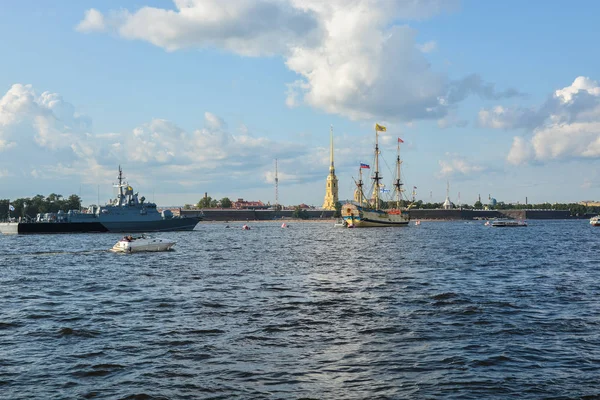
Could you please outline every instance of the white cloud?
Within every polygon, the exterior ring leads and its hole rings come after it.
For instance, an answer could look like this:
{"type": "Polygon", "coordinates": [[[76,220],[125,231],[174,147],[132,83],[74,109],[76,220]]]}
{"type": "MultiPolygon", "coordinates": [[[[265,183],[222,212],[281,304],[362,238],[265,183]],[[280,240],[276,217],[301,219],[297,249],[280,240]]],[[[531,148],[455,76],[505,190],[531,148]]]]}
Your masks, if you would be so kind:
{"type": "Polygon", "coordinates": [[[437,121],[437,124],[439,128],[444,129],[453,127],[462,128],[467,126],[468,125],[468,121],[464,120],[458,118],[454,113],[450,112],[449,114],[442,118],[437,121]]]}
{"type": "Polygon", "coordinates": [[[77,114],[72,105],[63,101],[59,95],[49,92],[45,92],[38,96],[30,85],[14,84],[0,100],[0,151],[17,147],[19,142],[23,142],[28,137],[20,137],[25,132],[32,132],[31,137],[39,147],[55,149],[69,147],[75,136],[87,131],[91,127],[91,122],[87,116],[77,114]]]}
{"type": "Polygon", "coordinates": [[[93,8],[85,11],[84,19],[76,26],[76,30],[84,33],[105,31],[106,27],[104,17],[102,13],[97,10],[93,8]]]}
{"type": "Polygon", "coordinates": [[[417,44],[417,31],[401,23],[427,18],[456,7],[457,1],[431,0],[422,1],[402,0],[334,0],[330,1],[314,0],[174,0],[174,9],[143,7],[135,11],[113,12],[109,24],[123,38],[146,41],[170,51],[186,48],[219,48],[245,56],[279,55],[283,58],[287,67],[302,78],[286,85],[286,104],[291,107],[304,103],[316,108],[355,119],[370,118],[384,118],[409,121],[415,119],[440,119],[447,113],[448,108],[472,94],[487,98],[499,98],[519,95],[515,90],[496,92],[493,86],[474,74],[452,83],[445,75],[434,71],[424,54],[436,48],[435,41],[417,44]]]}
{"type": "Polygon", "coordinates": [[[468,176],[480,173],[486,170],[484,166],[477,165],[469,161],[465,158],[459,155],[451,153],[446,153],[446,160],[439,160],[440,170],[437,177],[444,178],[454,176],[468,176]]]}
{"type": "MultiPolygon", "coordinates": [[[[0,161],[3,183],[8,179],[13,180],[9,187],[23,189],[22,181],[36,179],[34,191],[43,193],[46,185],[57,186],[59,181],[66,181],[70,190],[75,193],[80,185],[107,186],[113,182],[117,165],[123,165],[128,177],[138,184],[154,187],[159,181],[163,192],[184,193],[196,190],[243,190],[247,188],[263,188],[270,183],[274,158],[280,159],[281,186],[324,179],[327,175],[328,149],[322,148],[310,149],[305,140],[298,143],[276,141],[256,135],[243,124],[238,133],[230,133],[226,121],[212,113],[206,111],[203,127],[187,132],[172,121],[156,118],[127,132],[94,134],[91,130],[91,118],[77,114],[75,106],[63,100],[59,94],[45,92],[38,96],[31,85],[13,85],[0,100],[0,148],[3,152],[0,161]]],[[[344,149],[340,147],[339,155],[344,164],[344,157],[355,157],[356,152],[349,148],[344,149]]],[[[323,135],[323,144],[328,144],[327,135],[323,135]]],[[[60,190],[53,187],[47,192],[60,190]]]]}
{"type": "Polygon", "coordinates": [[[535,130],[533,135],[529,140],[519,137],[515,138],[510,152],[507,159],[510,163],[518,165],[532,161],[544,161],[573,158],[600,158],[600,121],[596,122],[586,123],[556,124],[535,130]]]}
{"type": "Polygon", "coordinates": [[[535,161],[542,162],[561,159],[584,158],[600,158],[600,85],[589,78],[580,76],[575,79],[571,85],[553,92],[543,104],[537,108],[523,108],[519,107],[507,108],[498,106],[491,110],[481,110],[479,114],[479,121],[482,126],[499,129],[523,129],[529,133],[522,137],[515,137],[507,159],[509,163],[517,165],[535,161]]]}
{"type": "Polygon", "coordinates": [[[170,51],[191,47],[215,47],[227,49],[235,53],[250,56],[268,55],[284,53],[290,47],[307,45],[316,40],[320,33],[319,24],[312,12],[299,10],[286,1],[245,0],[223,1],[216,0],[174,0],[176,11],[151,7],[144,7],[133,13],[124,13],[117,31],[123,38],[144,40],[170,51]]]}
{"type": "Polygon", "coordinates": [[[495,129],[504,129],[506,130],[522,128],[533,128],[541,122],[537,111],[529,108],[497,106],[491,109],[481,109],[478,114],[479,125],[483,127],[495,129]]]}
{"type": "Polygon", "coordinates": [[[512,164],[517,165],[525,163],[528,160],[534,157],[535,153],[533,149],[531,144],[522,137],[514,137],[512,146],[507,157],[507,161],[512,164]]]}
{"type": "Polygon", "coordinates": [[[427,42],[422,44],[418,44],[417,47],[418,49],[424,53],[429,53],[434,52],[437,48],[437,43],[434,41],[429,41],[427,42]]]}
{"type": "Polygon", "coordinates": [[[574,101],[576,96],[582,92],[585,92],[591,95],[596,97],[600,96],[600,88],[596,82],[587,77],[579,76],[574,81],[570,86],[555,91],[554,96],[560,99],[562,103],[569,103],[574,101]]]}

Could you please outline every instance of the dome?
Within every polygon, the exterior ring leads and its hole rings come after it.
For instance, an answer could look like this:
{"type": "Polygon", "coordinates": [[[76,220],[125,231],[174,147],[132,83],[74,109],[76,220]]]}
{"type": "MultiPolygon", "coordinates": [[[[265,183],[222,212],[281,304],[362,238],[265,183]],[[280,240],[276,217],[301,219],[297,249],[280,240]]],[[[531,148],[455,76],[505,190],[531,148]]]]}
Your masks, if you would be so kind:
{"type": "Polygon", "coordinates": [[[453,204],[451,202],[448,197],[447,197],[444,203],[443,204],[443,208],[446,209],[451,209],[453,208],[453,204]]]}

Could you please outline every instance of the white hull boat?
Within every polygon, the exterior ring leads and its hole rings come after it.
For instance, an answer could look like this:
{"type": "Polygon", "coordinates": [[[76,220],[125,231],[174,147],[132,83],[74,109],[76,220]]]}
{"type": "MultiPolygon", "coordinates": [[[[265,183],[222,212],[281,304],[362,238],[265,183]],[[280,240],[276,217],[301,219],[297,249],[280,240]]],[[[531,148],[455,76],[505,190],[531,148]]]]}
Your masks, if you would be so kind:
{"type": "Polygon", "coordinates": [[[491,225],[493,227],[525,227],[527,226],[527,222],[523,221],[503,220],[496,220],[498,221],[493,221],[491,225]]]}
{"type": "Polygon", "coordinates": [[[135,252],[150,252],[167,251],[171,249],[177,242],[165,239],[150,237],[144,235],[137,237],[127,236],[117,242],[111,249],[111,251],[116,252],[132,253],[135,252]]]}
{"type": "Polygon", "coordinates": [[[591,226],[600,226],[600,216],[595,216],[591,218],[589,222],[591,226]]]}
{"type": "Polygon", "coordinates": [[[334,227],[343,228],[347,227],[347,223],[343,219],[339,219],[341,220],[337,220],[334,224],[334,227]]]}

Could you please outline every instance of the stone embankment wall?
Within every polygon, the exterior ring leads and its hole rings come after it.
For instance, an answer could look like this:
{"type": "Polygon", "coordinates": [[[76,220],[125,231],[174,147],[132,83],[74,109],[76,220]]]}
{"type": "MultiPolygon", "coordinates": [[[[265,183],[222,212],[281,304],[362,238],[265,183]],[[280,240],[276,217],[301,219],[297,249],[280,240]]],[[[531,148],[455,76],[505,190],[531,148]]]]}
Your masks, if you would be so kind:
{"type": "MultiPolygon", "coordinates": [[[[450,210],[434,209],[411,209],[410,212],[411,219],[452,220],[465,220],[488,219],[502,218],[519,219],[568,219],[573,218],[568,211],[544,210],[466,210],[454,209],[450,210]]],[[[293,218],[294,210],[283,210],[279,211],[267,210],[246,210],[224,209],[203,209],[204,221],[239,221],[272,220],[284,218],[293,218]]],[[[312,210],[307,210],[310,219],[329,219],[333,218],[334,211],[312,210]]],[[[200,210],[185,210],[181,209],[182,216],[194,216],[199,214],[200,210]]]]}
{"type": "Polygon", "coordinates": [[[569,211],[549,210],[464,210],[456,209],[450,210],[428,209],[410,209],[411,219],[427,219],[450,220],[463,220],[486,219],[504,218],[515,219],[568,219],[572,218],[569,211]]]}
{"type": "MultiPolygon", "coordinates": [[[[285,218],[293,218],[294,210],[283,210],[279,211],[267,210],[246,210],[224,209],[205,209],[201,211],[204,215],[204,221],[238,221],[273,220],[285,218]]],[[[333,218],[334,211],[312,210],[307,210],[310,219],[329,219],[333,218]]],[[[201,212],[197,210],[183,210],[182,208],[181,213],[184,216],[195,216],[201,212]]]]}

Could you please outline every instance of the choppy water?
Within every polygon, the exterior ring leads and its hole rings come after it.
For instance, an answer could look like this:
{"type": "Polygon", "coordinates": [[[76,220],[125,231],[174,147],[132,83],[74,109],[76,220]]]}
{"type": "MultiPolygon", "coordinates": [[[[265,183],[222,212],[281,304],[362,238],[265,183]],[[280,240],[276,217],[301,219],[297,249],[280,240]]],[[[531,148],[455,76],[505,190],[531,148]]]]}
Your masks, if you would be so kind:
{"type": "Polygon", "coordinates": [[[600,396],[600,230],[582,221],[532,221],[527,228],[489,228],[478,222],[425,222],[419,227],[360,230],[333,228],[331,223],[291,223],[287,230],[274,223],[254,224],[252,231],[242,231],[239,224],[201,225],[197,232],[160,234],[178,241],[175,252],[116,255],[106,251],[122,236],[110,234],[27,236],[0,236],[0,399],[102,398],[113,399],[282,398],[358,399],[443,398],[470,399],[493,398],[574,398],[600,396]]]}

